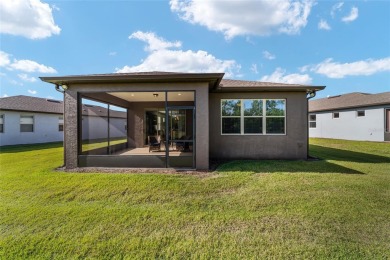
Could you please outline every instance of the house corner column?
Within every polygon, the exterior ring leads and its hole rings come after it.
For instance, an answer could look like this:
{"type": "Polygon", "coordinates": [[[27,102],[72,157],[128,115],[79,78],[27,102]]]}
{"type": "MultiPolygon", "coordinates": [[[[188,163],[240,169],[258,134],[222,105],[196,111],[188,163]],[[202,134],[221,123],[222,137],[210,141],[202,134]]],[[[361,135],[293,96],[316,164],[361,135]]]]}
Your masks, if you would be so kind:
{"type": "Polygon", "coordinates": [[[77,110],[78,112],[78,104],[77,91],[67,90],[64,94],[64,145],[65,153],[64,151],[65,159],[64,157],[65,163],[65,169],[71,169],[76,168],[78,165],[78,115],[77,110]]]}
{"type": "Polygon", "coordinates": [[[207,87],[203,87],[196,90],[196,170],[209,170],[209,92],[207,87]]]}

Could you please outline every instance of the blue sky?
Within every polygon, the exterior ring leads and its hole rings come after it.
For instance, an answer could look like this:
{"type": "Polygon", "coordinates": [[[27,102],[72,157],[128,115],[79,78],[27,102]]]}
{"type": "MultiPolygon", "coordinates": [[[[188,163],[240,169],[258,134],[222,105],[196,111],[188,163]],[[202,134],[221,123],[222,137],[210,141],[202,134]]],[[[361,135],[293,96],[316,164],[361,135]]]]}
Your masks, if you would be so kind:
{"type": "Polygon", "coordinates": [[[318,93],[317,97],[354,92],[376,93],[390,91],[390,1],[313,1],[309,0],[295,1],[282,0],[276,1],[234,1],[230,0],[208,1],[189,0],[153,1],[60,1],[38,0],[2,0],[0,4],[0,70],[1,96],[25,95],[61,99],[61,94],[55,91],[53,86],[40,81],[38,77],[103,73],[146,71],[216,72],[225,72],[225,78],[317,85],[326,85],[326,89],[318,93]]]}

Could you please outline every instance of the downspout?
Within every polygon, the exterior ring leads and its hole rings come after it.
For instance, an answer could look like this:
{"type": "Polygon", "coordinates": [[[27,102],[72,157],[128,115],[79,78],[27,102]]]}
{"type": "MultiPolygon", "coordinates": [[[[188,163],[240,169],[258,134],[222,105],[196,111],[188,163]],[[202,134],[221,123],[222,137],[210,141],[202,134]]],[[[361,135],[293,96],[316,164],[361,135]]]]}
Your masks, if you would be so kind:
{"type": "Polygon", "coordinates": [[[65,152],[66,150],[65,145],[66,147],[65,136],[65,115],[64,117],[65,111],[65,104],[64,100],[65,96],[65,91],[67,88],[67,86],[65,85],[61,85],[55,84],[55,90],[63,94],[63,116],[64,120],[63,129],[63,154],[64,162],[62,166],[60,167],[62,168],[66,166],[66,157],[65,152]]]}
{"type": "Polygon", "coordinates": [[[315,90],[311,90],[307,92],[307,115],[306,119],[308,123],[307,124],[307,159],[309,159],[309,127],[310,129],[309,122],[309,100],[315,97],[316,96],[316,92],[315,90]]]}

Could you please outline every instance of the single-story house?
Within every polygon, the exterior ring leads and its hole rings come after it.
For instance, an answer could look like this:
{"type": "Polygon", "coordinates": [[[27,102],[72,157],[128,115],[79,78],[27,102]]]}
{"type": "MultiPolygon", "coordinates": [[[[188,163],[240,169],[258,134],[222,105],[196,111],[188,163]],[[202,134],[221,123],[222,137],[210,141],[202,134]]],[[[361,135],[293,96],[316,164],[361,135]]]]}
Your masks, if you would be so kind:
{"type": "Polygon", "coordinates": [[[309,101],[309,136],[312,137],[342,139],[351,140],[382,141],[390,141],[390,92],[379,93],[377,94],[359,93],[355,92],[342,95],[333,96],[309,101]]]}
{"type": "MultiPolygon", "coordinates": [[[[63,134],[64,124],[63,111],[64,105],[63,101],[19,95],[21,96],[15,96],[0,98],[0,146],[11,145],[41,143],[54,142],[63,141],[63,134]]],[[[127,114],[117,109],[108,111],[107,108],[90,104],[85,104],[82,109],[82,126],[83,124],[82,140],[107,138],[106,132],[101,130],[107,123],[102,115],[110,113],[111,117],[111,138],[124,139],[126,132],[127,114]]]]}
{"type": "MultiPolygon", "coordinates": [[[[49,77],[42,77],[41,80],[55,85],[56,89],[64,92],[64,101],[65,167],[69,169],[77,167],[132,167],[181,168],[203,170],[209,169],[209,159],[308,159],[308,124],[307,119],[308,107],[307,94],[313,96],[316,91],[324,89],[324,86],[312,86],[223,79],[224,73],[194,73],[144,72],[142,73],[123,73],[49,77]],[[127,126],[126,141],[118,143],[110,137],[110,125],[104,129],[108,132],[106,140],[83,140],[82,106],[91,100],[109,108],[113,106],[122,107],[127,114],[127,126]]],[[[107,115],[107,120],[111,123],[111,115],[107,115]]]]}

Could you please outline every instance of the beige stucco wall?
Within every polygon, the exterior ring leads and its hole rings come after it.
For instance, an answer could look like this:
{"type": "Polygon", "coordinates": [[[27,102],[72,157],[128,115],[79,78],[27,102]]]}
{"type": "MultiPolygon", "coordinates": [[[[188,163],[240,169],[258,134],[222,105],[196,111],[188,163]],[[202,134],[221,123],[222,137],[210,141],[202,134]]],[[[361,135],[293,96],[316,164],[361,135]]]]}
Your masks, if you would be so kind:
{"type": "Polygon", "coordinates": [[[210,106],[210,158],[229,159],[307,159],[307,147],[308,143],[307,134],[307,101],[305,92],[264,92],[262,93],[210,93],[210,98],[209,102],[210,106]],[[257,99],[286,99],[286,135],[221,135],[221,99],[257,99]]]}
{"type": "MultiPolygon", "coordinates": [[[[65,93],[65,127],[66,139],[69,144],[66,147],[65,161],[68,169],[77,167],[77,101],[77,93],[112,92],[119,92],[172,91],[195,91],[196,119],[196,134],[195,139],[196,155],[196,168],[200,170],[208,169],[209,165],[209,142],[208,97],[209,93],[207,81],[204,83],[145,83],[135,84],[121,83],[101,84],[97,83],[91,84],[68,84],[68,89],[65,93]]],[[[143,115],[140,114],[140,108],[135,108],[136,104],[133,103],[128,105],[129,111],[128,121],[129,133],[129,142],[130,146],[139,146],[143,139],[143,115]]]]}

